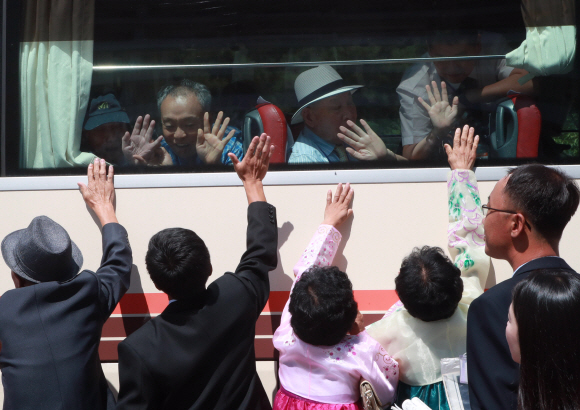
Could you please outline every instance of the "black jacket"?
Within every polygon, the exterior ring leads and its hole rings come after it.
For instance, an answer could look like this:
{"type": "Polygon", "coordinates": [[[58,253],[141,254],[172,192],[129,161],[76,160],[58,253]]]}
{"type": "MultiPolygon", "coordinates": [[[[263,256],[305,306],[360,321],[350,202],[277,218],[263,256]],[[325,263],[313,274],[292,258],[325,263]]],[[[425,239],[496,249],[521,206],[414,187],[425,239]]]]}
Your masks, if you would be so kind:
{"type": "Polygon", "coordinates": [[[129,286],[132,263],[132,253],[128,242],[126,230],[119,224],[111,223],[104,226],[102,232],[103,254],[100,268],[95,273],[85,270],[71,280],[64,282],[46,282],[8,291],[0,297],[0,339],[2,346],[0,353],[0,365],[4,390],[4,410],[21,409],[53,409],[66,410],[105,409],[107,405],[107,384],[101,367],[98,350],[103,325],[129,286]]]}
{"type": "Polygon", "coordinates": [[[120,387],[117,409],[201,409],[205,410],[218,409],[272,409],[256,371],[254,346],[255,324],[269,297],[269,284],[268,273],[277,266],[277,227],[274,207],[264,202],[253,202],[248,209],[247,249],[234,273],[228,272],[210,284],[205,292],[189,300],[178,300],[172,303],[157,317],[149,321],[118,346],[120,387]]]}
{"type": "Polygon", "coordinates": [[[519,365],[512,360],[505,333],[509,309],[512,299],[512,292],[516,284],[527,277],[533,270],[542,269],[565,269],[574,271],[563,259],[556,257],[543,257],[531,261],[521,267],[513,277],[494,286],[474,301],[469,308],[467,324],[467,349],[469,392],[471,408],[475,410],[482,410],[517,409],[517,393],[519,381],[519,365]]]}

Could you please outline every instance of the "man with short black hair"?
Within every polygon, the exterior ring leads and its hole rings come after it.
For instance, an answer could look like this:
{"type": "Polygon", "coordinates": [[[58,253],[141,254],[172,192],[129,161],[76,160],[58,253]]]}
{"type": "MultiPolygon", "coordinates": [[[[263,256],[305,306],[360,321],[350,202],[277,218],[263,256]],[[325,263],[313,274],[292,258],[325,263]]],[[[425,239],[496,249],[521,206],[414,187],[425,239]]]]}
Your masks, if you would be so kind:
{"type": "Polygon", "coordinates": [[[206,282],[212,271],[209,253],[202,240],[192,231],[180,228],[165,229],[152,237],[146,256],[147,269],[155,286],[170,296],[170,304],[161,314],[147,323],[118,345],[120,385],[118,409],[228,409],[271,409],[268,398],[256,371],[254,344],[256,322],[269,297],[269,284],[268,273],[277,266],[277,228],[275,208],[266,202],[262,184],[262,180],[266,174],[273,147],[267,135],[253,138],[245,158],[240,162],[234,154],[229,154],[235,169],[243,183],[248,201],[247,249],[234,273],[228,272],[205,288],[206,282]]]}
{"type": "Polygon", "coordinates": [[[580,199],[580,192],[575,182],[562,172],[557,169],[537,164],[531,164],[514,168],[496,184],[484,208],[486,212],[484,223],[485,233],[485,251],[490,257],[507,260],[514,271],[513,277],[494,286],[472,303],[468,316],[467,343],[470,400],[472,408],[494,410],[499,408],[516,409],[519,378],[518,366],[512,359],[505,335],[505,325],[512,297],[512,291],[516,284],[527,277],[531,271],[538,269],[560,269],[573,270],[559,255],[559,242],[565,227],[577,210],[580,199]]]}
{"type": "Polygon", "coordinates": [[[146,264],[148,273],[158,289],[166,293],[173,300],[178,300],[200,292],[204,291],[207,280],[212,272],[212,268],[209,252],[203,240],[194,232],[188,229],[180,228],[167,228],[154,235],[150,240],[146,257],[146,264]]]}
{"type": "Polygon", "coordinates": [[[64,228],[46,216],[36,217],[27,228],[13,232],[2,241],[2,255],[11,272],[16,289],[7,291],[0,298],[0,366],[4,391],[4,409],[102,410],[114,408],[114,398],[108,387],[100,362],[98,351],[103,326],[130,285],[132,254],[126,231],[117,221],[114,206],[113,166],[107,176],[105,160],[97,160],[88,167],[88,186],[79,183],[85,204],[95,213],[102,227],[103,258],[97,272],[82,270],[83,256],[64,228]]]}

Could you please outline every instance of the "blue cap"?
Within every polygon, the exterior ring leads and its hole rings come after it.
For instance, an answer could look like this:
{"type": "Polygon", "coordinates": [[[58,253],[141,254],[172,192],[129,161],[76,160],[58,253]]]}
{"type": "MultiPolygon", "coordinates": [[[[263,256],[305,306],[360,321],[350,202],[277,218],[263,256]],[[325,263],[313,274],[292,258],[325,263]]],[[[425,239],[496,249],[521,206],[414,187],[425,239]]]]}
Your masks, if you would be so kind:
{"type": "Polygon", "coordinates": [[[109,94],[97,97],[91,101],[88,114],[88,118],[84,126],[84,130],[92,130],[104,124],[116,122],[130,124],[129,118],[126,112],[122,109],[120,104],[113,94],[109,94]]]}

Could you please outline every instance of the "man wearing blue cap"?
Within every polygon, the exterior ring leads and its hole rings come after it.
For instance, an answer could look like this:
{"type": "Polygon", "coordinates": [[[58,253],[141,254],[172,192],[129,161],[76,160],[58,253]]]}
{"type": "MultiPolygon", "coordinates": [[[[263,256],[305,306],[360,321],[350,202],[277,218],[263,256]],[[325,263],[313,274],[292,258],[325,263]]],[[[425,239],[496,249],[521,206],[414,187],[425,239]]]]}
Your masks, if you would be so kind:
{"type": "Polygon", "coordinates": [[[79,183],[85,203],[96,215],[102,227],[103,255],[101,265],[96,273],[81,269],[83,256],[64,228],[46,216],[35,217],[28,227],[9,234],[2,242],[1,249],[3,258],[10,269],[15,288],[4,293],[0,299],[0,366],[4,391],[3,410],[22,409],[73,410],[114,408],[114,399],[108,388],[100,363],[98,350],[102,327],[129,286],[132,263],[132,254],[126,231],[117,221],[113,205],[115,196],[112,166],[107,176],[105,160],[97,159],[88,168],[88,186],[79,183]]]}
{"type": "MultiPolygon", "coordinates": [[[[129,117],[113,94],[107,94],[93,99],[90,103],[87,119],[83,128],[82,149],[90,152],[112,164],[121,165],[128,163],[133,163],[132,155],[140,152],[133,150],[128,153],[124,153],[123,137],[129,134],[130,124],[129,117]]],[[[153,142],[149,148],[153,153],[159,145],[161,141],[153,142]]],[[[158,154],[163,155],[159,146],[158,154]]]]}

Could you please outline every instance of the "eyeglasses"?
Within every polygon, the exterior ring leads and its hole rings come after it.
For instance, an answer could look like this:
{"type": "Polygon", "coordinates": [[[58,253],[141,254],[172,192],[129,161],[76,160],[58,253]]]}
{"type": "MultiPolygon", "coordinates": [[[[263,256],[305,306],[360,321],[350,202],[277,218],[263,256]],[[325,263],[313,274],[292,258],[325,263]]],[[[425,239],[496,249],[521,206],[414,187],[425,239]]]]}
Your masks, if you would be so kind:
{"type": "Polygon", "coordinates": [[[509,210],[503,210],[490,207],[486,204],[485,203],[482,207],[484,216],[486,216],[487,215],[489,210],[500,212],[502,212],[512,214],[518,214],[518,212],[509,210]]]}
{"type": "MultiPolygon", "coordinates": [[[[503,210],[490,207],[486,204],[485,203],[482,207],[484,216],[487,216],[489,210],[495,211],[498,212],[502,212],[512,214],[522,214],[519,212],[508,210],[503,210]]],[[[530,225],[526,219],[525,224],[530,230],[532,229],[530,225]]]]}

